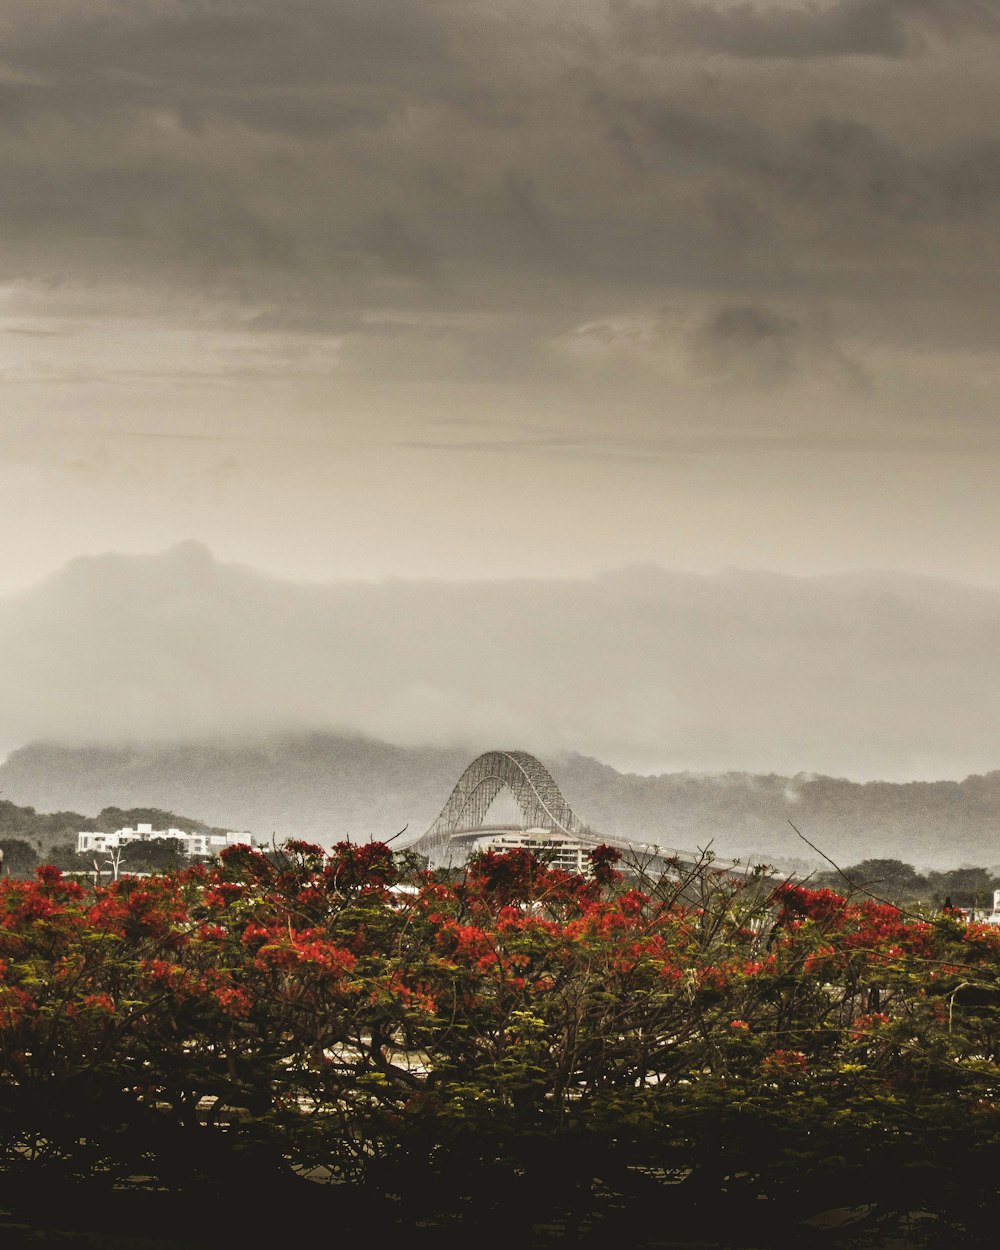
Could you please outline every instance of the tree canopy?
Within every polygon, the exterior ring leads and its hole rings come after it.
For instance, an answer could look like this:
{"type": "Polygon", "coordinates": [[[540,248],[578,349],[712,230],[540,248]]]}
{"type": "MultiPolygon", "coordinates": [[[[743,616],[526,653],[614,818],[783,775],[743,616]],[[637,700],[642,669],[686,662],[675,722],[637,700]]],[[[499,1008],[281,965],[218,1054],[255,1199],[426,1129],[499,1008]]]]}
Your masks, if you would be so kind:
{"type": "Polygon", "coordinates": [[[595,851],[590,877],[548,869],[526,851],[482,855],[451,878],[420,871],[401,881],[400,865],[384,844],[340,844],[331,853],[297,841],[272,854],[232,847],[215,863],[89,889],[44,866],[33,881],[0,882],[0,1201],[15,1208],[57,1193],[119,1195],[149,1188],[193,1201],[222,1192],[289,1194],[285,1210],[324,1207],[351,1235],[396,1229],[491,1226],[526,1244],[553,1221],[582,1246],[638,1236],[641,1220],[711,1244],[799,1244],[836,1208],[856,1209],[864,1236],[896,1236],[920,1213],[919,1236],[948,1246],[992,1230],[994,1192],[981,1163],[1000,1155],[1000,931],[945,915],[916,921],[887,903],[699,866],[639,885],[620,880],[612,849],[595,851]]]}
{"type": "Polygon", "coordinates": [[[38,853],[26,840],[6,837],[0,839],[0,852],[2,852],[2,869],[5,874],[16,877],[29,877],[39,862],[38,853]]]}

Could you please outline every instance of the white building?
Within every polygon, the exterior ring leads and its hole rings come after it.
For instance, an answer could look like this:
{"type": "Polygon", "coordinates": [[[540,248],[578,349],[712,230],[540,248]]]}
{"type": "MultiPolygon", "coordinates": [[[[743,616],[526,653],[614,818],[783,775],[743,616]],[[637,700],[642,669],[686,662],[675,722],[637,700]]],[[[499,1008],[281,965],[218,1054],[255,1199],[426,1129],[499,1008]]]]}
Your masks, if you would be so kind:
{"type": "Polygon", "coordinates": [[[517,848],[528,849],[535,853],[546,866],[560,869],[572,873],[586,874],[590,872],[589,854],[594,848],[594,843],[585,843],[568,835],[542,828],[533,828],[525,830],[501,831],[476,839],[471,850],[475,852],[489,850],[501,852],[517,848]]]}
{"type": "Polygon", "coordinates": [[[239,832],[230,832],[219,834],[188,832],[175,828],[164,830],[154,830],[151,824],[138,823],[135,829],[125,827],[112,833],[100,832],[77,832],[77,853],[100,853],[120,848],[134,842],[146,842],[158,840],[173,840],[177,842],[179,853],[186,857],[200,856],[217,854],[228,846],[238,844],[255,844],[250,834],[239,832]]]}
{"type": "Polygon", "coordinates": [[[983,913],[982,922],[993,925],[1000,925],[1000,889],[994,891],[992,912],[983,913]]]}

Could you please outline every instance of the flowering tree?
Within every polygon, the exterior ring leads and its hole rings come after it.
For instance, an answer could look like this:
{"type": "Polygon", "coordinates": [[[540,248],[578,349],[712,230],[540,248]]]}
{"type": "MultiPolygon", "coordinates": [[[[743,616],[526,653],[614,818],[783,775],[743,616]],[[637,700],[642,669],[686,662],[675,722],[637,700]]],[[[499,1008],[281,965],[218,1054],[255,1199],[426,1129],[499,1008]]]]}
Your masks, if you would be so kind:
{"type": "Polygon", "coordinates": [[[991,1191],[977,1189],[968,1165],[1000,1150],[995,1094],[1000,1072],[1000,933],[946,916],[921,921],[883,903],[772,881],[761,869],[737,878],[706,863],[638,886],[621,879],[611,848],[596,850],[587,878],[548,868],[525,850],[479,855],[461,875],[411,873],[407,881],[386,845],[342,843],[331,851],[291,841],[276,855],[234,846],[216,864],[86,889],[47,866],[32,880],[0,883],[0,1141],[8,1201],[43,1186],[155,1184],[181,1193],[257,1181],[271,1189],[327,1179],[343,1218],[370,1219],[371,1196],[432,1224],[467,1212],[537,1224],[556,1216],[577,1232],[650,1213],[716,1236],[772,1234],[775,1219],[795,1228],[833,1208],[854,1208],[860,1230],[915,1218],[927,1238],[946,1226],[972,1235],[990,1216],[991,1191]]]}

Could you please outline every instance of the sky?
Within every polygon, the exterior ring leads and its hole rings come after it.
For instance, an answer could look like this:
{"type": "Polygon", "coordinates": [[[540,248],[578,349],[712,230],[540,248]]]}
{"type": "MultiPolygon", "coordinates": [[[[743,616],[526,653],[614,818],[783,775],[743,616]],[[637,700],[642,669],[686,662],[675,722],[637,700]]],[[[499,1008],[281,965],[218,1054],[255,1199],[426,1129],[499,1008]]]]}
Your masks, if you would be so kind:
{"type": "Polygon", "coordinates": [[[992,0],[482,0],[7,0],[0,15],[0,594],[28,588],[78,554],[155,551],[195,538],[217,555],[296,580],[582,576],[637,563],[705,574],[736,566],[810,575],[878,567],[997,586],[995,538],[1000,520],[998,209],[1000,202],[1000,11],[992,0]]]}

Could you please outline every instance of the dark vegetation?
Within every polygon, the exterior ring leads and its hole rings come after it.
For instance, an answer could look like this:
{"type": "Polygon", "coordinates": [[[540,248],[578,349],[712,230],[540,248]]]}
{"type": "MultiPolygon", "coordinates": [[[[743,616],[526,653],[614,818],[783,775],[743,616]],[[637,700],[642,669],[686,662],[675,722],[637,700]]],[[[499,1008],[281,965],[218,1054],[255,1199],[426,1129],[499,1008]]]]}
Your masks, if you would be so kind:
{"type": "MultiPolygon", "coordinates": [[[[20,806],[6,800],[0,800],[0,849],[3,853],[3,871],[9,876],[30,877],[39,864],[52,863],[67,871],[86,871],[92,869],[93,856],[78,857],[76,851],[77,833],[88,831],[110,832],[141,823],[151,823],[155,829],[178,827],[187,832],[225,833],[202,822],[155,807],[137,807],[125,809],[113,806],[103,808],[95,818],[71,811],[40,813],[30,806],[20,806]]],[[[175,846],[163,840],[145,844],[133,844],[128,851],[129,868],[134,872],[160,870],[178,866],[175,846]]]]}
{"type": "Polygon", "coordinates": [[[940,871],[930,870],[922,874],[911,865],[895,859],[871,858],[844,869],[815,874],[811,879],[814,883],[842,890],[846,888],[872,895],[904,907],[941,909],[948,901],[956,908],[976,912],[991,911],[995,889],[1000,888],[1000,876],[983,867],[966,866],[940,871]]]}
{"type": "Polygon", "coordinates": [[[622,881],[611,850],[596,851],[591,879],[549,870],[526,852],[481,855],[464,872],[433,876],[378,843],[320,848],[291,842],[276,853],[230,848],[217,863],[89,889],[46,867],[33,880],[0,882],[0,1206],[31,1228],[139,1231],[175,1244],[259,1244],[328,1228],[352,1244],[404,1237],[409,1245],[483,1244],[797,1247],[984,1244],[992,1238],[1000,1147],[1000,931],[946,914],[914,915],[866,895],[776,882],[758,870],[736,879],[704,863],[656,881],[622,881]]]}

